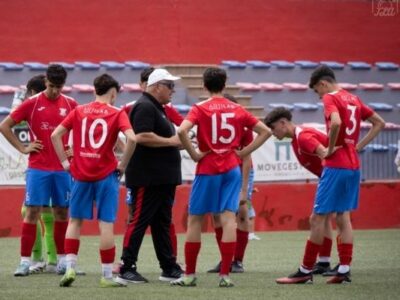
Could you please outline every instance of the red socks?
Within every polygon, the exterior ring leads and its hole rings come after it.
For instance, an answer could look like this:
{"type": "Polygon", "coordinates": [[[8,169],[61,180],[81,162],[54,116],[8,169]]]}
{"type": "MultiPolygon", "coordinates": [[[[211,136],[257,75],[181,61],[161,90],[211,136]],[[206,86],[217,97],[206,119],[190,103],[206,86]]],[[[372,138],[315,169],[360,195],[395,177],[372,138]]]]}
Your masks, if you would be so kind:
{"type": "Polygon", "coordinates": [[[188,275],[195,274],[196,270],[196,267],[197,259],[201,246],[201,242],[186,242],[184,252],[185,250],[185,259],[186,267],[185,274],[188,275]]]}
{"type": "Polygon", "coordinates": [[[111,264],[114,262],[116,250],[115,246],[111,248],[103,250],[101,248],[100,251],[101,263],[104,264],[111,264]]]}
{"type": "Polygon", "coordinates": [[[55,221],[54,224],[54,239],[56,246],[56,250],[59,255],[65,254],[64,246],[66,231],[68,226],[68,222],[66,220],[65,222],[61,221],[55,221]]]}
{"type": "Polygon", "coordinates": [[[321,246],[321,245],[316,244],[309,240],[307,240],[305,251],[303,259],[303,263],[302,266],[306,269],[311,271],[312,270],[317,258],[317,256],[320,250],[321,246]]]}
{"type": "Polygon", "coordinates": [[[80,240],[78,239],[72,239],[66,238],[65,241],[64,245],[65,253],[67,254],[71,254],[78,255],[79,248],[80,244],[80,240]]]}
{"type": "Polygon", "coordinates": [[[231,267],[231,265],[233,258],[235,252],[236,242],[222,242],[221,240],[221,262],[220,275],[228,275],[231,267]]]}
{"type": "Polygon", "coordinates": [[[219,227],[214,229],[215,231],[215,237],[220,251],[221,253],[221,243],[223,231],[222,227],[219,227]]]}
{"type": "Polygon", "coordinates": [[[338,244],[338,249],[339,255],[340,265],[350,265],[352,260],[352,258],[353,244],[348,244],[340,243],[342,244],[338,244]]]}
{"type": "Polygon", "coordinates": [[[173,256],[177,257],[178,253],[177,254],[178,249],[177,244],[177,237],[174,224],[172,223],[171,222],[170,229],[170,235],[171,243],[173,254],[173,256]]]}
{"type": "Polygon", "coordinates": [[[322,257],[330,257],[331,255],[332,243],[332,239],[330,239],[326,237],[324,237],[323,243],[320,249],[319,256],[322,257]]]}
{"type": "Polygon", "coordinates": [[[248,232],[238,229],[236,230],[237,234],[237,240],[234,257],[234,260],[237,261],[243,262],[244,255],[248,242],[248,232]]]}
{"type": "Polygon", "coordinates": [[[23,222],[22,225],[21,239],[20,252],[21,257],[30,257],[32,252],[33,246],[36,239],[36,224],[32,224],[23,222]]]}

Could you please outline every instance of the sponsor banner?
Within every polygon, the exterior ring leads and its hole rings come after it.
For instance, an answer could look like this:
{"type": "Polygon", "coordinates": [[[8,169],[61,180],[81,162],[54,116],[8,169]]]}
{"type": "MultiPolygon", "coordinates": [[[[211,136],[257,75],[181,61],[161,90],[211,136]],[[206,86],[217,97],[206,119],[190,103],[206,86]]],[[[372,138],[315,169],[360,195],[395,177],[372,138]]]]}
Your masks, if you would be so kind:
{"type": "Polygon", "coordinates": [[[0,134],[0,185],[25,185],[25,171],[27,167],[28,160],[28,156],[20,153],[6,140],[2,134],[0,134]]]}

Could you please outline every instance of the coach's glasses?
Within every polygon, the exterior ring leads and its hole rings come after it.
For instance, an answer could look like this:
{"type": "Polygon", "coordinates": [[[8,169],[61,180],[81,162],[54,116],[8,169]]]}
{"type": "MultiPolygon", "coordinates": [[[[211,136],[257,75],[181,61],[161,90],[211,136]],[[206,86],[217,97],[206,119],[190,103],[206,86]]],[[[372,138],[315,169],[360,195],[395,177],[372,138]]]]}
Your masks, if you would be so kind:
{"type": "Polygon", "coordinates": [[[161,82],[163,81],[159,82],[159,84],[161,84],[167,87],[168,89],[173,90],[175,86],[175,83],[173,82],[161,82]]]}

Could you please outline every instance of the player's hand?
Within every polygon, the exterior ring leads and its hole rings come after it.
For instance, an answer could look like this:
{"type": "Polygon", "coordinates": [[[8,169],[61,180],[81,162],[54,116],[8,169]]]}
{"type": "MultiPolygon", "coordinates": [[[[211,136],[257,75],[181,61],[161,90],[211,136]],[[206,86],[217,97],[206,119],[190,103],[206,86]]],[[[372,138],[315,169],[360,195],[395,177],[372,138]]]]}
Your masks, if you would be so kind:
{"type": "Polygon", "coordinates": [[[197,151],[196,151],[194,155],[191,158],[196,162],[200,161],[203,157],[207,155],[210,151],[205,152],[197,151]]]}
{"type": "Polygon", "coordinates": [[[65,154],[67,157],[68,158],[74,157],[73,156],[73,152],[72,148],[67,145],[65,148],[66,150],[65,149],[65,154]]]}
{"type": "Polygon", "coordinates": [[[330,156],[334,153],[339,149],[343,147],[341,146],[335,146],[332,151],[329,151],[327,147],[322,153],[322,155],[320,155],[320,159],[324,159],[330,156]]]}
{"type": "Polygon", "coordinates": [[[177,147],[181,150],[183,149],[183,147],[178,135],[175,135],[170,138],[172,145],[172,146],[177,147]]]}
{"type": "Polygon", "coordinates": [[[239,150],[235,150],[235,152],[240,159],[242,159],[247,155],[244,155],[243,150],[243,149],[239,150]]]}
{"type": "Polygon", "coordinates": [[[43,149],[43,145],[41,141],[42,140],[36,140],[34,141],[29,143],[24,149],[22,153],[24,154],[28,154],[32,152],[39,152],[43,149]]]}
{"type": "Polygon", "coordinates": [[[116,170],[116,172],[118,173],[118,177],[120,180],[125,171],[126,167],[127,166],[124,166],[120,163],[118,163],[116,170]]]}
{"type": "Polygon", "coordinates": [[[247,191],[240,190],[242,191],[240,191],[239,199],[239,203],[240,207],[241,205],[245,205],[247,202],[247,191]]]}

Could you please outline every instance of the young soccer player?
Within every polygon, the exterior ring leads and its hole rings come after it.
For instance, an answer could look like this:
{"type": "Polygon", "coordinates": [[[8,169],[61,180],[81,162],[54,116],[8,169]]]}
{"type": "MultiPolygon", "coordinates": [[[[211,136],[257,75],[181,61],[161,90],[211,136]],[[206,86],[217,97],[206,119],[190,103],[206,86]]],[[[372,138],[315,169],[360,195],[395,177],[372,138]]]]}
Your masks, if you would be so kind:
{"type": "Polygon", "coordinates": [[[171,285],[186,286],[196,286],[196,263],[201,245],[201,228],[204,215],[208,213],[220,214],[222,227],[221,254],[220,287],[230,287],[235,286],[229,277],[229,272],[235,249],[236,239],[236,214],[239,204],[239,194],[241,187],[240,159],[248,155],[260,146],[270,135],[268,128],[261,122],[239,105],[232,102],[222,96],[222,92],[225,86],[227,76],[225,70],[218,68],[208,68],[203,75],[204,86],[210,94],[210,99],[194,105],[180,127],[178,133],[183,146],[194,161],[198,162],[189,202],[189,210],[188,227],[186,236],[185,253],[186,270],[184,276],[170,283],[171,285]],[[240,141],[244,133],[244,127],[254,131],[258,134],[252,143],[240,150],[240,141]],[[197,135],[199,151],[195,150],[188,136],[189,130],[197,124],[197,135]]]}
{"type": "MultiPolygon", "coordinates": [[[[58,263],[57,268],[59,272],[63,272],[65,264],[64,242],[67,225],[69,196],[71,185],[70,175],[64,170],[58,159],[51,142],[50,136],[53,129],[58,126],[71,110],[75,108],[77,104],[75,100],[60,93],[67,79],[67,73],[61,65],[53,64],[47,68],[45,82],[46,90],[30,98],[17,107],[0,125],[0,130],[8,141],[19,151],[24,154],[29,154],[29,163],[26,176],[26,188],[25,201],[26,211],[22,226],[21,241],[21,259],[20,264],[14,274],[16,276],[29,276],[30,258],[36,237],[37,223],[40,217],[42,207],[49,206],[51,200],[55,219],[54,228],[54,238],[56,246],[58,263]],[[21,143],[13,132],[11,128],[22,121],[28,122],[31,142],[26,146],[21,143]]],[[[65,146],[68,139],[64,139],[65,146]]]]}
{"type": "Polygon", "coordinates": [[[93,201],[96,201],[97,215],[100,231],[100,254],[102,266],[102,275],[100,283],[100,287],[118,287],[126,285],[112,277],[112,266],[115,256],[115,247],[113,231],[113,225],[117,214],[119,190],[119,177],[125,170],[127,164],[135,148],[135,136],[127,116],[125,112],[113,106],[116,100],[120,87],[117,81],[108,74],[104,74],[94,79],[94,84],[96,95],[96,100],[88,104],[79,106],[73,111],[66,118],[54,131],[52,135],[52,141],[57,153],[58,157],[66,171],[70,170],[75,181],[72,191],[70,209],[70,217],[65,242],[67,270],[60,282],[60,286],[66,287],[71,285],[76,275],[75,269],[80,242],[80,230],[84,219],[93,219],[93,201]],[[70,164],[63,150],[62,137],[72,129],[73,134],[73,150],[74,156],[70,164]],[[113,150],[120,131],[124,133],[127,139],[127,143],[120,163],[118,163],[113,150]]]}
{"type": "Polygon", "coordinates": [[[282,284],[305,283],[313,283],[312,270],[323,241],[324,225],[330,213],[336,213],[336,223],[340,233],[338,248],[340,264],[337,274],[328,280],[327,283],[338,284],[345,282],[351,282],[350,275],[350,265],[352,260],[353,244],[353,232],[350,217],[350,211],[357,209],[360,183],[359,157],[357,152],[361,150],[378,134],[385,124],[382,118],[368,107],[356,96],[340,88],[337,83],[334,72],[328,66],[322,65],[312,73],[309,86],[322,98],[324,107],[324,115],[329,139],[327,149],[320,155],[324,160],[324,168],[318,185],[313,212],[310,222],[311,228],[311,234],[306,244],[303,262],[298,271],[286,277],[278,278],[276,282],[282,284]],[[361,120],[368,120],[372,125],[368,133],[359,141],[360,126],[361,120]]]}

